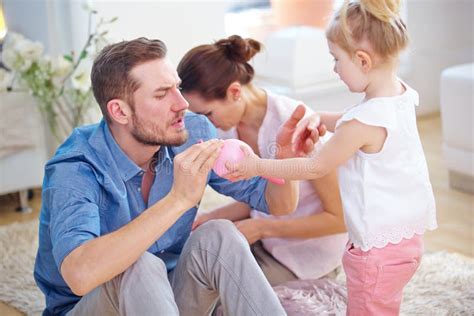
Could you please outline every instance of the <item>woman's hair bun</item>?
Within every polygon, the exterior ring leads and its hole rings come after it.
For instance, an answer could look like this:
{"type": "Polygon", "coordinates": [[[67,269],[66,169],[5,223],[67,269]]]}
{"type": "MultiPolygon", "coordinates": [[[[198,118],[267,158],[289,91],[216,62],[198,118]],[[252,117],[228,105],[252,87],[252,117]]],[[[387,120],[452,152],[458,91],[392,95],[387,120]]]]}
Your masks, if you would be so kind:
{"type": "Polygon", "coordinates": [[[257,53],[261,50],[261,43],[255,40],[248,38],[249,39],[244,39],[238,35],[233,35],[225,39],[221,39],[214,44],[217,48],[221,49],[229,60],[241,63],[245,63],[249,61],[257,53]]]}

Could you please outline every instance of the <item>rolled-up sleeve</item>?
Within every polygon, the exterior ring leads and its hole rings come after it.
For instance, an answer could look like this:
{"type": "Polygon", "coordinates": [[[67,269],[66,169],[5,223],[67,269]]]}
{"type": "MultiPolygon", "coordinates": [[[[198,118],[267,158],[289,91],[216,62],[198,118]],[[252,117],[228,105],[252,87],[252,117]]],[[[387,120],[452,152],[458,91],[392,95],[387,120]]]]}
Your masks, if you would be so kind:
{"type": "Polygon", "coordinates": [[[64,259],[68,254],[88,240],[94,239],[100,235],[100,225],[99,210],[98,206],[85,198],[84,195],[70,189],[62,188],[51,188],[43,193],[44,198],[50,202],[50,231],[53,257],[59,269],[64,259]]]}
{"type": "Polygon", "coordinates": [[[100,216],[98,202],[99,198],[99,186],[91,168],[82,163],[74,163],[70,164],[59,164],[46,168],[46,172],[49,176],[48,184],[43,191],[43,209],[48,216],[52,250],[55,263],[59,270],[65,257],[75,249],[87,241],[100,236],[100,216]]]}
{"type": "Polygon", "coordinates": [[[248,204],[252,208],[262,212],[268,213],[268,205],[265,197],[265,193],[267,185],[267,181],[263,178],[257,177],[247,180],[236,182],[231,182],[219,177],[213,171],[210,177],[209,184],[213,189],[220,193],[233,198],[238,201],[248,204]]]}

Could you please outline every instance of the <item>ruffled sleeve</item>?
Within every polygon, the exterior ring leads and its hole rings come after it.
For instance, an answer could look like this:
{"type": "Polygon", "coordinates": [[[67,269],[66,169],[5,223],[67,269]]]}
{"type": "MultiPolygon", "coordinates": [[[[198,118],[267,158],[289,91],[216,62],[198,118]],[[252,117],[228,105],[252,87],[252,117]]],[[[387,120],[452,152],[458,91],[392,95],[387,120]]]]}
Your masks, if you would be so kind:
{"type": "Polygon", "coordinates": [[[350,108],[346,111],[336,124],[336,128],[345,121],[357,120],[367,125],[383,127],[390,130],[395,130],[397,126],[396,104],[390,100],[378,99],[373,99],[350,108]]]}

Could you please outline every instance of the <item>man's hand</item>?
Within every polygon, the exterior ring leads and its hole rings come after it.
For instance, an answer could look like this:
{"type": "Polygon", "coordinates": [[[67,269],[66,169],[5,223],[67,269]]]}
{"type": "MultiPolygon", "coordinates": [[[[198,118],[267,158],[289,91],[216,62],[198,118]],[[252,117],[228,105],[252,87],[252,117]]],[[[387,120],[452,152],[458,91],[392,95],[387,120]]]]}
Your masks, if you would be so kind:
{"type": "Polygon", "coordinates": [[[189,208],[197,204],[201,199],[207,184],[208,175],[217,158],[223,143],[221,140],[210,140],[192,146],[176,156],[174,159],[174,181],[170,194],[175,197],[175,200],[180,203],[184,203],[185,208],[189,208]]]}
{"type": "Polygon", "coordinates": [[[246,219],[240,221],[234,222],[235,225],[244,236],[246,238],[250,245],[251,245],[261,239],[262,239],[263,235],[262,234],[263,228],[262,226],[264,222],[260,219],[246,219]]]}
{"type": "Polygon", "coordinates": [[[276,138],[278,150],[276,152],[275,158],[280,159],[305,156],[309,154],[313,151],[315,145],[318,141],[320,136],[324,135],[326,131],[325,127],[320,125],[317,117],[313,115],[303,120],[306,110],[305,105],[299,105],[292,114],[290,118],[280,127],[276,138]],[[303,121],[305,125],[301,125],[303,121]],[[315,124],[317,128],[313,128],[315,124]]]}

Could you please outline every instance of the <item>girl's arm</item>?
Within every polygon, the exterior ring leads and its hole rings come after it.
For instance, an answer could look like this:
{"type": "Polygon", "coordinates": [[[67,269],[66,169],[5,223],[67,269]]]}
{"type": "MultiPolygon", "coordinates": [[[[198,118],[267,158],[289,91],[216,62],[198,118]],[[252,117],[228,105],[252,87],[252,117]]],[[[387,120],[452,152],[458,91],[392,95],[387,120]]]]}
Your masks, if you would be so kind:
{"type": "Polygon", "coordinates": [[[343,218],[342,203],[340,196],[336,172],[334,171],[320,179],[312,180],[312,185],[318,193],[323,208],[323,212],[299,218],[289,219],[271,219],[267,218],[257,219],[247,219],[235,222],[235,225],[251,244],[264,238],[298,238],[302,239],[313,238],[334,234],[341,233],[346,231],[343,218]]]}
{"type": "Polygon", "coordinates": [[[320,116],[320,122],[326,126],[327,130],[333,133],[335,132],[336,126],[337,121],[342,117],[343,113],[344,112],[316,112],[315,114],[320,116]]]}
{"type": "Polygon", "coordinates": [[[351,120],[340,125],[330,139],[313,158],[297,158],[278,160],[261,159],[243,147],[242,148],[246,153],[246,157],[238,163],[227,162],[226,166],[229,172],[225,177],[232,181],[237,181],[257,176],[277,177],[292,180],[303,180],[320,178],[332,171],[345,162],[357,152],[361,148],[369,144],[374,135],[378,135],[386,130],[380,127],[366,125],[356,120],[351,120]]]}

